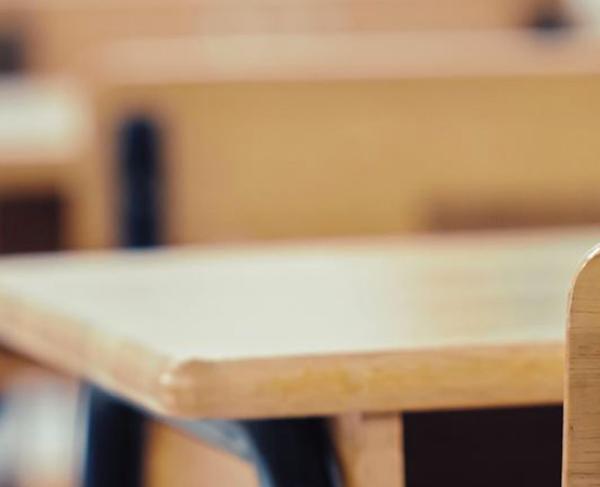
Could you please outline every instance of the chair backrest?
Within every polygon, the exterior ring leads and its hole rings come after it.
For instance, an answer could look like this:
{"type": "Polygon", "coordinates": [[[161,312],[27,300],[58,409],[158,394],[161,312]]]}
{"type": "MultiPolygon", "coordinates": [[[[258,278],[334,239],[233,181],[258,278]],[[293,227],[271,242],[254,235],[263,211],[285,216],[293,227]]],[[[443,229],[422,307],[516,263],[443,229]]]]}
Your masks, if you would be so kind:
{"type": "Polygon", "coordinates": [[[590,487],[600,485],[600,247],[596,247],[587,257],[575,280],[570,299],[569,317],[567,334],[564,430],[563,487],[590,487]]]}

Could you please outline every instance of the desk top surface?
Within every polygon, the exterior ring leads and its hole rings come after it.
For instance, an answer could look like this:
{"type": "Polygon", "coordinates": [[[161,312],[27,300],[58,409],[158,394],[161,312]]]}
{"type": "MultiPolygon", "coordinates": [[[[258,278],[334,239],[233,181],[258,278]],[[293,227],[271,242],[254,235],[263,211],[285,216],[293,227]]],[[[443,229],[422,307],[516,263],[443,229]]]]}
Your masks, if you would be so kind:
{"type": "Polygon", "coordinates": [[[562,350],[568,291],[583,255],[600,240],[600,228],[568,231],[466,235],[293,244],[102,253],[6,259],[0,265],[0,338],[11,346],[59,368],[85,376],[155,411],[178,416],[257,416],[338,412],[351,409],[430,408],[559,401],[561,396],[562,350]]]}

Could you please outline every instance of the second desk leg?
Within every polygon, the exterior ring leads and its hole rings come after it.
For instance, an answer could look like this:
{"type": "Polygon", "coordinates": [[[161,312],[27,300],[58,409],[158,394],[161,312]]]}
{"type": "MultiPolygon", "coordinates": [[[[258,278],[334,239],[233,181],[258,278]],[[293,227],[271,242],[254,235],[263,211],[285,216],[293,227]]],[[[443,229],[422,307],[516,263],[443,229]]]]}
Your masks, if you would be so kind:
{"type": "Polygon", "coordinates": [[[349,413],[332,418],[331,430],[344,480],[344,487],[404,487],[405,483],[402,416],[398,413],[349,413]]]}

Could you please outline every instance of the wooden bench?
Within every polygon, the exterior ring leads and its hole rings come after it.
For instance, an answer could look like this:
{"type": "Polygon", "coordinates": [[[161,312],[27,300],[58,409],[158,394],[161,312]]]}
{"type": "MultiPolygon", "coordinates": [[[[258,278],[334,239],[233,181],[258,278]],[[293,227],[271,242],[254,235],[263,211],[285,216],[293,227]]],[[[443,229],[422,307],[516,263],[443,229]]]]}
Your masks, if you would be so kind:
{"type": "Polygon", "coordinates": [[[186,248],[140,252],[106,252],[48,257],[4,259],[0,266],[0,338],[3,344],[54,367],[85,378],[126,399],[165,420],[178,422],[208,418],[263,418],[324,415],[332,418],[334,437],[348,486],[398,486],[403,484],[402,412],[554,404],[562,402],[563,328],[567,290],[581,255],[600,238],[597,229],[469,236],[345,241],[263,246],[186,248]]]}

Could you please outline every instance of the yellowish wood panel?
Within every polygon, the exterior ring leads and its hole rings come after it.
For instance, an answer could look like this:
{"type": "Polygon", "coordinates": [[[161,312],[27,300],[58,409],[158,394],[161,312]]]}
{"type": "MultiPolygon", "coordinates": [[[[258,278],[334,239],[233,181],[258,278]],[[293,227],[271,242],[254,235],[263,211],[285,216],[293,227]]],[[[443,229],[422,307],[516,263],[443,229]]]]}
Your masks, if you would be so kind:
{"type": "Polygon", "coordinates": [[[4,389],[12,384],[16,376],[20,374],[30,376],[51,375],[49,372],[45,371],[38,365],[26,359],[12,353],[4,349],[0,350],[0,389],[4,389]]]}
{"type": "Polygon", "coordinates": [[[594,129],[600,122],[600,90],[595,76],[573,76],[519,78],[413,79],[382,81],[247,83],[189,83],[113,88],[100,97],[100,160],[89,168],[88,185],[81,188],[91,218],[81,239],[86,246],[115,240],[114,231],[114,139],[115,128],[126,114],[145,112],[155,116],[164,130],[166,174],[166,223],[169,243],[179,243],[387,233],[433,230],[441,205],[449,201],[463,207],[473,205],[524,213],[552,205],[568,208],[571,215],[596,204],[600,170],[597,160],[600,144],[594,129]]]}
{"type": "Polygon", "coordinates": [[[563,487],[591,487],[600,485],[600,422],[598,418],[600,414],[600,376],[599,372],[600,328],[600,254],[597,247],[588,257],[574,283],[570,304],[567,341],[564,442],[563,487]]]}
{"type": "Polygon", "coordinates": [[[218,486],[239,487],[259,487],[254,466],[237,458],[184,435],[160,423],[154,422],[149,425],[145,465],[144,484],[148,487],[214,487],[218,486]]]}

